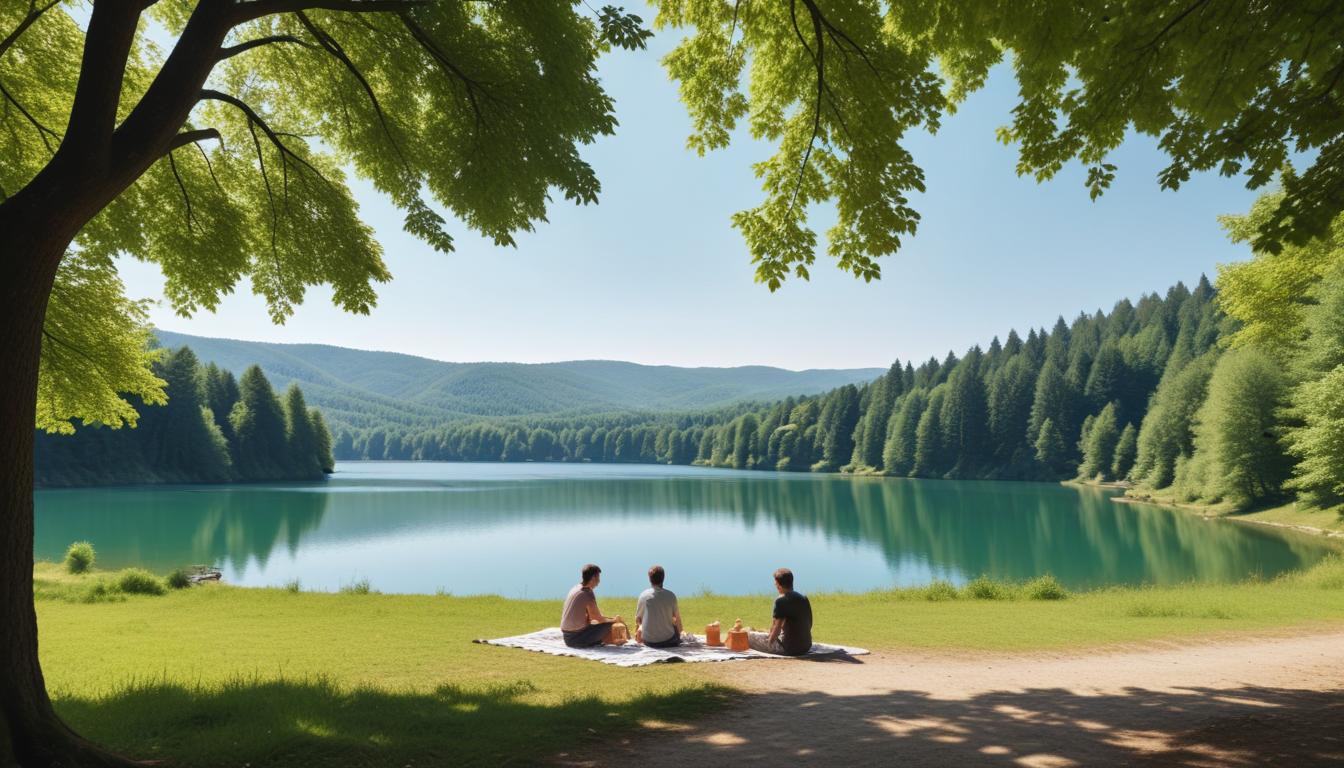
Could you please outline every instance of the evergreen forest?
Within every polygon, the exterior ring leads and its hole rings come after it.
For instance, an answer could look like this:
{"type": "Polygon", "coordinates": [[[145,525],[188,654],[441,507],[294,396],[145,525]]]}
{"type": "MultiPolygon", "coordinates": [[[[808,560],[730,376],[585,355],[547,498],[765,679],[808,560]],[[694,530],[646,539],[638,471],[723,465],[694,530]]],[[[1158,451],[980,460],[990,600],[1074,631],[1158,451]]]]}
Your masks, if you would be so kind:
{"type": "Polygon", "coordinates": [[[47,487],[151,483],[197,483],[320,479],[333,470],[331,437],[321,412],[307,406],[302,390],[294,383],[279,397],[259,367],[251,366],[239,378],[213,364],[203,366],[189,346],[163,351],[153,363],[153,374],[165,382],[166,403],[150,404],[137,399],[138,424],[115,429],[97,424],[79,424],[72,434],[36,433],[35,472],[37,485],[47,487]]]}

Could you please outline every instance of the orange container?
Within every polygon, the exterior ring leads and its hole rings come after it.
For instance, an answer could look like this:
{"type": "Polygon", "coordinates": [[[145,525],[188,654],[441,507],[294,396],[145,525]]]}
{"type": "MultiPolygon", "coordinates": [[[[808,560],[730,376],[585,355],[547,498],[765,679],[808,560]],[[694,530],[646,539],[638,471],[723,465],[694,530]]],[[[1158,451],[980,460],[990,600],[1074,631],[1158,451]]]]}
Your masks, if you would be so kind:
{"type": "Polygon", "coordinates": [[[746,630],[742,627],[740,618],[735,621],[734,627],[728,633],[728,646],[730,650],[737,651],[745,651],[749,649],[748,635],[746,630]]]}
{"type": "Polygon", "coordinates": [[[720,623],[716,621],[706,626],[705,631],[707,646],[721,647],[723,644],[720,634],[720,623]]]}
{"type": "Polygon", "coordinates": [[[605,642],[612,645],[623,645],[629,641],[629,631],[627,625],[622,621],[618,620],[610,626],[605,642]]]}

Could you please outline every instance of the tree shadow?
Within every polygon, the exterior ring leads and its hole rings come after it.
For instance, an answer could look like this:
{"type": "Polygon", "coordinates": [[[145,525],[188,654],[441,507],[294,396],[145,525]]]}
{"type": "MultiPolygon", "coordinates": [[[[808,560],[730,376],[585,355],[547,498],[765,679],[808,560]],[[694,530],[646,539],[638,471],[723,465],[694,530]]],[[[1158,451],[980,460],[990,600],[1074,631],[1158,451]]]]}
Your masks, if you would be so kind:
{"type": "Polygon", "coordinates": [[[113,695],[96,698],[57,697],[57,712],[81,734],[125,756],[183,766],[362,766],[501,765],[533,764],[553,754],[607,740],[649,722],[684,723],[720,710],[732,699],[727,688],[707,684],[667,694],[643,693],[617,705],[590,695],[577,695],[556,705],[532,700],[535,689],[528,681],[467,689],[449,685],[427,692],[398,692],[368,687],[350,688],[319,680],[239,680],[219,685],[193,687],[161,682],[136,683],[113,695]]]}
{"type": "Polygon", "coordinates": [[[816,692],[782,692],[746,696],[734,703],[730,713],[687,726],[667,728],[660,734],[647,733],[560,762],[566,765],[605,765],[637,759],[642,766],[725,765],[747,763],[796,765],[1035,766],[1046,768],[1107,765],[1284,766],[1338,765],[1344,762],[1344,690],[1324,691],[1261,687],[1221,689],[1190,687],[1159,690],[1129,688],[1119,693],[1090,695],[1060,688],[997,691],[955,700],[934,698],[922,691],[896,690],[880,694],[845,696],[816,692]]]}

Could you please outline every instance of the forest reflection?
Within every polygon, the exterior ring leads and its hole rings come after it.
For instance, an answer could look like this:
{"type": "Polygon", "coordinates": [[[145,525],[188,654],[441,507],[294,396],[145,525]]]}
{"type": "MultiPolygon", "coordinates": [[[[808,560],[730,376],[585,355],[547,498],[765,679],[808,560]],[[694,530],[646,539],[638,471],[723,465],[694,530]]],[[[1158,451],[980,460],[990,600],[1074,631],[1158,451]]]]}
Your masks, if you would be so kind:
{"type": "Polygon", "coordinates": [[[637,527],[641,520],[671,521],[690,533],[706,522],[736,526],[746,538],[774,538],[800,532],[880,552],[893,571],[912,561],[928,563],[936,572],[972,577],[981,573],[1014,581],[1050,572],[1071,588],[1124,584],[1236,580],[1311,565],[1332,549],[1318,540],[1200,518],[1153,507],[1114,503],[1102,489],[1010,482],[918,480],[672,469],[667,474],[646,472],[627,477],[588,477],[555,472],[551,476],[463,475],[442,479],[339,475],[327,484],[70,490],[39,492],[35,551],[38,558],[56,559],[73,539],[93,540],[105,567],[137,564],[161,571],[189,563],[228,564],[241,571],[251,559],[262,566],[282,547],[292,558],[305,546],[337,545],[392,536],[440,537],[469,532],[523,537],[531,523],[581,520],[593,527],[614,520],[637,527]]]}

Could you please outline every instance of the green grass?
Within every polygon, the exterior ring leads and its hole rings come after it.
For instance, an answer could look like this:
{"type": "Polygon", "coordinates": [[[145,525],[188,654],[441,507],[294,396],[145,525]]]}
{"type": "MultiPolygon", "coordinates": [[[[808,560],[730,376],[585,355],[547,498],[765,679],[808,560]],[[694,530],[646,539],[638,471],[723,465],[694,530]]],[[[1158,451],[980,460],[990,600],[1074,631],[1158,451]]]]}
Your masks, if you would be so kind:
{"type": "MultiPolygon", "coordinates": [[[[732,700],[714,665],[672,665],[634,670],[472,644],[472,638],[516,634],[557,623],[560,603],[484,597],[321,593],[205,585],[154,596],[114,594],[110,600],[88,601],[93,585],[116,585],[116,574],[71,575],[55,564],[39,564],[34,572],[44,671],[59,712],[84,734],[136,757],[168,758],[179,765],[392,765],[529,763],[656,721],[673,723],[706,716],[732,700]]],[[[1048,599],[1041,583],[1007,584],[979,579],[959,589],[949,584],[860,594],[813,594],[817,639],[882,649],[938,649],[950,652],[1073,648],[1160,639],[1320,626],[1344,621],[1344,558],[1335,557],[1300,575],[1244,584],[1101,590],[1048,599]]],[[[688,628],[717,620],[766,626],[771,598],[700,595],[681,600],[688,628]]],[[[633,616],[633,598],[600,597],[604,612],[633,616]]]]}

